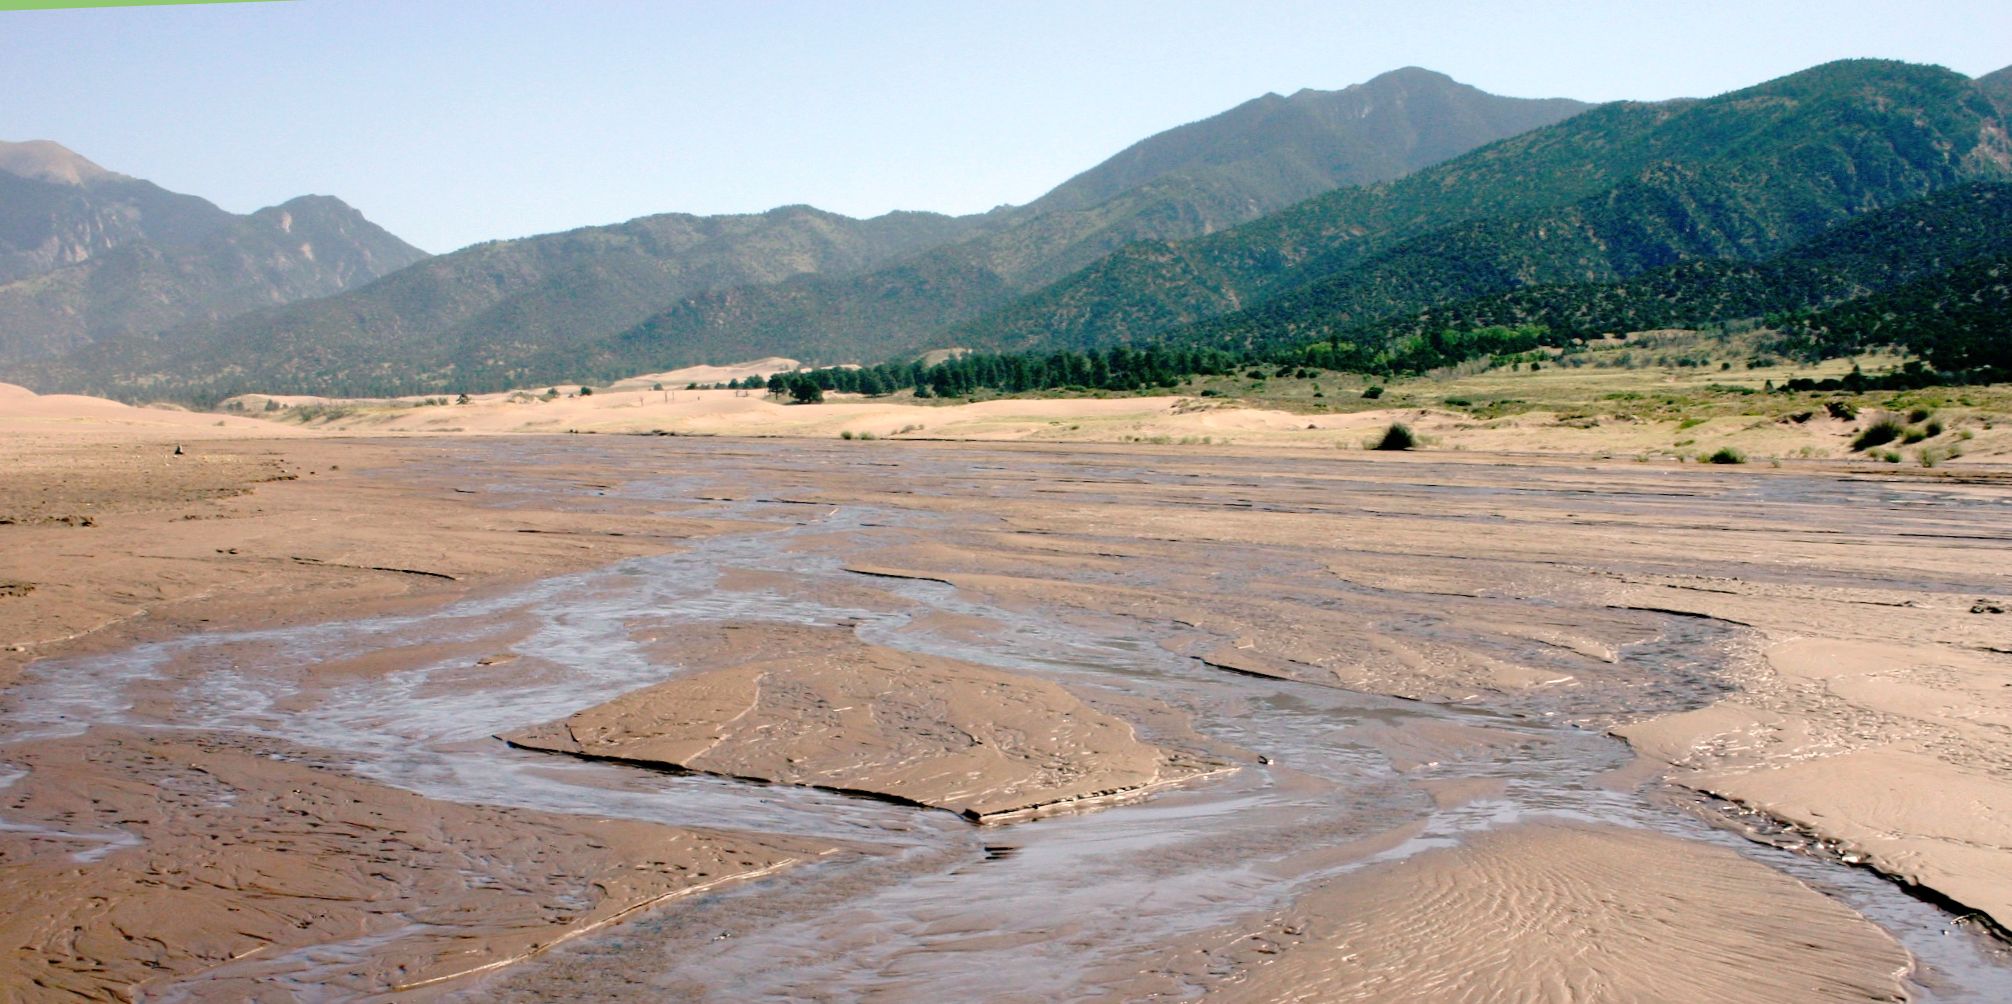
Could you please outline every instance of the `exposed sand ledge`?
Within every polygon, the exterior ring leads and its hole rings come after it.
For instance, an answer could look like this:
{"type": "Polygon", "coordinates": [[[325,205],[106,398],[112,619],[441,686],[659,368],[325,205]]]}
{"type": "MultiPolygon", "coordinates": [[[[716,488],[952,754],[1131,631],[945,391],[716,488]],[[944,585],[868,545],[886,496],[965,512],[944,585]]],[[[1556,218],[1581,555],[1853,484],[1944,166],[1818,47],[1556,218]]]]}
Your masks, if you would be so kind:
{"type": "Polygon", "coordinates": [[[2002,939],[2012,930],[2012,788],[2002,736],[2012,723],[2012,662],[1951,631],[1952,644],[1797,637],[1778,627],[1768,632],[1751,680],[1738,695],[1698,710],[1629,725],[1615,731],[1643,753],[1672,766],[1671,781],[1769,817],[1846,863],[1864,866],[1971,912],[2002,939]]]}
{"type": "Polygon", "coordinates": [[[954,812],[978,824],[996,824],[1112,805],[1234,769],[1231,765],[1143,742],[1128,723],[1090,707],[1057,684],[965,663],[892,650],[859,642],[847,631],[779,628],[797,649],[787,656],[673,679],[575,714],[562,722],[503,735],[505,741],[522,748],[763,782],[797,785],[954,812]]]}
{"type": "MultiPolygon", "coordinates": [[[[492,971],[530,959],[560,945],[625,920],[636,914],[682,899],[714,891],[732,885],[774,875],[805,862],[806,858],[791,858],[763,867],[755,868],[665,892],[655,897],[631,903],[590,921],[576,924],[549,940],[532,944],[514,954],[465,969],[427,976],[416,981],[399,984],[391,988],[392,992],[405,993],[454,981],[492,971]]],[[[835,848],[817,852],[816,857],[826,857],[839,852],[835,848]]]]}

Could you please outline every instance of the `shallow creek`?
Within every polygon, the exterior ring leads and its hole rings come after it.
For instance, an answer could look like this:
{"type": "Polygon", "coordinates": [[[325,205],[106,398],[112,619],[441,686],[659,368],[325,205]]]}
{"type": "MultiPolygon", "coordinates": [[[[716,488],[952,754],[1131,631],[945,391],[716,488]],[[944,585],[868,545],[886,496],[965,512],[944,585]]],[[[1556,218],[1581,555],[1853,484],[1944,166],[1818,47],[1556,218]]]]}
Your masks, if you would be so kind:
{"type": "MultiPolygon", "coordinates": [[[[841,566],[978,515],[937,509],[789,502],[758,479],[795,460],[790,444],[678,445],[707,474],[662,475],[664,459],[633,448],[545,447],[572,464],[606,463],[609,488],[520,480],[484,485],[492,499],[566,493],[749,521],[750,531],[696,540],[681,551],[466,599],[428,614],[338,621],[291,629],[201,635],[34,667],[0,720],[0,744],[75,733],[96,722],[275,739],[365,777],[439,799],[834,839],[867,848],[658,911],[452,991],[481,999],[545,999],[644,988],[671,999],[1062,999],[1123,993],[1124,981],[1157,967],[1166,942],[1279,909],[1310,882],[1452,842],[1473,831],[1543,816],[1605,821],[1733,847],[1850,904],[1896,935],[1922,962],[1916,992],[1926,1000],[2012,1000],[2012,970],[1997,947],[1871,873],[1750,843],[1678,809],[1674,797],[1621,772],[1633,759],[1622,742],[1529,707],[1438,706],[1225,672],[1161,646],[1174,626],[988,601],[938,581],[867,578],[841,566]],[[851,626],[864,640],[1050,678],[1097,702],[1158,701],[1191,716],[1196,732],[1243,753],[1239,771],[1128,806],[979,829],[950,814],[815,791],[577,761],[502,747],[494,733],[544,722],[685,671],[653,638],[655,629],[711,621],[851,626]],[[1435,751],[1422,739],[1407,771],[1366,735],[1430,724],[1482,729],[1498,741],[1435,751]],[[347,675],[320,670],[370,651],[394,661],[392,671],[347,675]],[[733,500],[701,501],[746,461],[752,483],[733,500]],[[888,600],[857,606],[823,600],[865,588],[888,600]],[[514,654],[507,663],[476,665],[467,651],[514,654]]],[[[1669,680],[1676,704],[1708,701],[1732,629],[1670,615],[1661,637],[1620,653],[1642,673],[1669,680]]],[[[911,460],[945,465],[931,491],[1007,491],[967,458],[944,452],[911,460]]],[[[1818,504],[1878,486],[1770,478],[1762,489],[1784,504],[1818,504]]],[[[284,981],[312,998],[315,971],[370,949],[367,943],[314,949],[284,981]]],[[[452,446],[479,484],[489,445],[452,446]]],[[[843,466],[875,455],[818,448],[808,462],[843,466]]],[[[1070,474],[1159,478],[1112,462],[1070,474]]],[[[1350,504],[1387,504],[1388,486],[1365,486],[1350,504]]],[[[81,855],[108,853],[118,835],[92,834],[81,855]]],[[[1199,992],[1200,973],[1169,974],[1175,992],[1199,992]]],[[[170,989],[166,997],[201,998],[199,979],[170,989]]],[[[1540,646],[1515,654],[1525,662],[1552,657],[1540,646]]]]}

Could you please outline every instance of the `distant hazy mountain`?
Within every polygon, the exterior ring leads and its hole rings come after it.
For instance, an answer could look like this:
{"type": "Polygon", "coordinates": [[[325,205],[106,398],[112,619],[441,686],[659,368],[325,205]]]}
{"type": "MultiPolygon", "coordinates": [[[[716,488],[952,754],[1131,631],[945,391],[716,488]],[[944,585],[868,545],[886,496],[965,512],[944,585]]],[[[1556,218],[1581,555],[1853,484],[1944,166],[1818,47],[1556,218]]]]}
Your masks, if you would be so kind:
{"type": "Polygon", "coordinates": [[[37,275],[134,241],[151,240],[178,244],[194,242],[226,226],[234,217],[203,199],[165,191],[154,184],[113,173],[48,140],[19,143],[0,142],[0,283],[37,275]]]}
{"type": "MultiPolygon", "coordinates": [[[[769,284],[800,273],[853,274],[961,236],[982,224],[983,218],[900,212],[862,221],[805,206],[788,206],[760,214],[709,216],[664,213],[619,224],[478,245],[425,261],[353,292],[179,329],[151,344],[131,344],[69,361],[40,375],[45,385],[112,392],[139,385],[203,397],[223,388],[373,394],[484,386],[464,376],[471,370],[516,372],[519,360],[545,352],[564,358],[582,343],[632,326],[669,300],[709,288],[769,284]]],[[[564,380],[562,372],[528,374],[525,379],[564,380]]]]}
{"type": "Polygon", "coordinates": [[[416,262],[425,255],[374,225],[336,198],[308,196],[246,216],[231,214],[202,199],[167,191],[151,183],[113,173],[52,142],[37,142],[0,144],[0,364],[46,359],[103,341],[145,337],[193,321],[218,319],[256,308],[340,292],[416,262]]]}
{"type": "Polygon", "coordinates": [[[1402,175],[1418,166],[1571,115],[1587,106],[1574,101],[1496,98],[1426,70],[1401,70],[1345,90],[1262,97],[1209,119],[1149,138],[1030,204],[959,219],[909,212],[861,222],[797,206],[749,217],[666,216],[476,247],[436,258],[356,292],[177,333],[172,353],[135,353],[119,378],[213,394],[235,387],[385,392],[481,388],[574,378],[587,366],[612,367],[611,337],[635,330],[620,346],[647,368],[745,357],[756,345],[785,344],[823,358],[879,357],[1087,265],[1133,240],[1193,237],[1247,221],[1333,187],[1402,175]]]}
{"type": "Polygon", "coordinates": [[[1392,183],[1339,190],[1241,227],[1195,240],[1138,244],[946,337],[959,344],[1006,347],[1098,345],[1163,337],[1232,344],[1303,341],[1344,334],[1374,320],[1528,285],[1612,281],[1692,258],[1755,260],[1778,253],[1856,215],[1889,207],[1968,180],[2012,177],[2012,148],[2003,118],[1978,82],[1940,68],[1864,60],[1833,63],[1709,100],[1612,104],[1435,166],[1392,183]]]}

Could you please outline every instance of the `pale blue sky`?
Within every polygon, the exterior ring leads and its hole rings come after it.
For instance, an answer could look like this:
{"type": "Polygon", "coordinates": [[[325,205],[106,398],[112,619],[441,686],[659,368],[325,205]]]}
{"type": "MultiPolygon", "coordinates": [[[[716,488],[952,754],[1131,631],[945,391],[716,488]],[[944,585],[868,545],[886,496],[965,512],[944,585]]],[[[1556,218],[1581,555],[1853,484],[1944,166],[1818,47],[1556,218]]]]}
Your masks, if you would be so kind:
{"type": "Polygon", "coordinates": [[[1268,92],[1338,88],[1403,65],[1423,65],[1500,94],[1605,100],[1715,94],[1838,57],[1877,56],[1938,63],[1974,76],[2012,63],[2012,3],[1996,2],[1374,2],[1017,2],[990,4],[894,2],[642,2],[638,0],[300,0],[240,5],[0,13],[0,139],[54,139],[107,166],[244,211],[310,192],[337,195],[427,251],[665,211],[742,212],[800,201],[858,216],[902,208],[965,213],[1028,200],[1135,140],[1268,92]]]}

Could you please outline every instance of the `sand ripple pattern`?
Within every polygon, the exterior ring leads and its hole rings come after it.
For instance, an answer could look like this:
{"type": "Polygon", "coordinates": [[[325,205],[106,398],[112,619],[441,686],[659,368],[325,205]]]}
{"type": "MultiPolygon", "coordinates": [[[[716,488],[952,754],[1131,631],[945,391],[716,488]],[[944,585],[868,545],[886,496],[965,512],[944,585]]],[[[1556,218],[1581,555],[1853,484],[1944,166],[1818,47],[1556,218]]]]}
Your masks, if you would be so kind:
{"type": "Polygon", "coordinates": [[[1245,971],[1222,999],[1234,1001],[1354,1001],[1517,1002],[1905,1000],[1901,979],[1911,962],[1897,943],[1849,910],[1780,874],[1729,852],[1638,831],[1535,824],[1479,835],[1456,848],[1418,855],[1393,867],[1364,871],[1299,904],[1293,916],[1231,949],[1245,971]],[[1284,941],[1305,943],[1269,962],[1284,941]]]}

